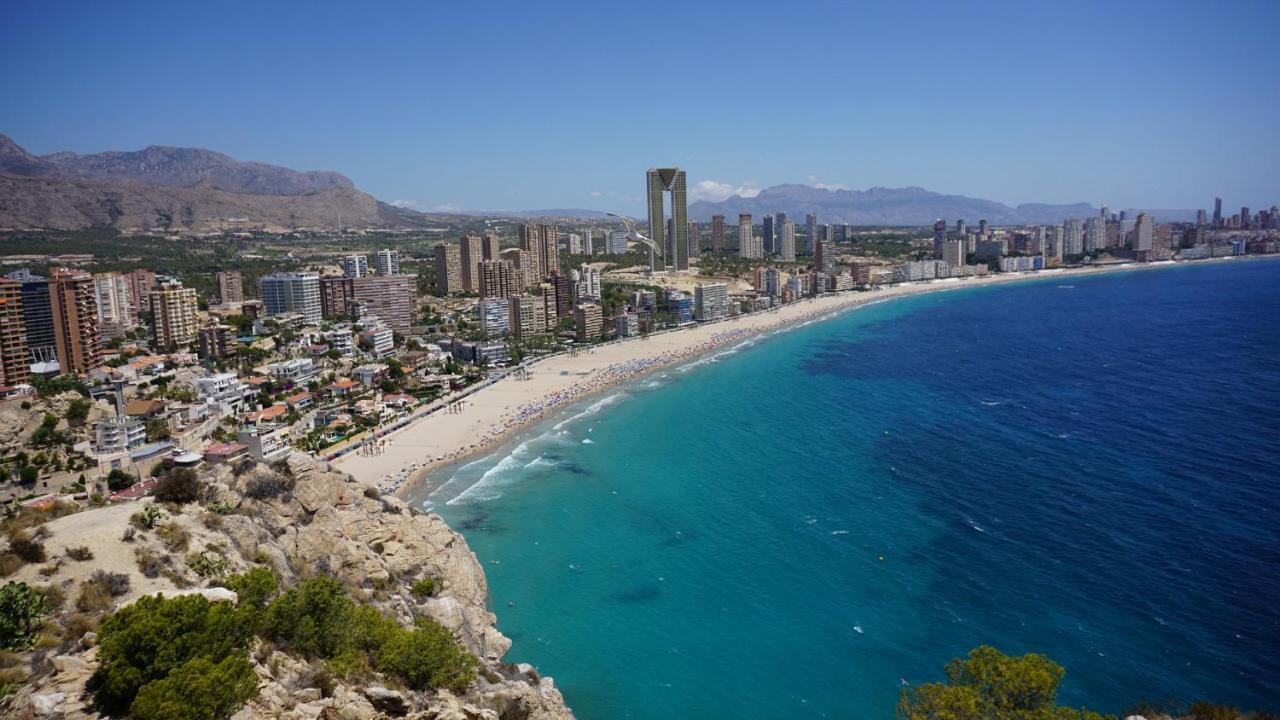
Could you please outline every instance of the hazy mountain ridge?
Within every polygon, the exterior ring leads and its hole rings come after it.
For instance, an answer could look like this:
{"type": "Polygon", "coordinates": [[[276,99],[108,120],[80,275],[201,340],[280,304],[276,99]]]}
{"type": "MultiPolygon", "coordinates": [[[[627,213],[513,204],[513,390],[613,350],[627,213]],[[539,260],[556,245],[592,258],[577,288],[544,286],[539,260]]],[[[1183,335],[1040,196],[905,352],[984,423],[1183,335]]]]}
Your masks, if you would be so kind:
{"type": "Polygon", "coordinates": [[[91,227],[110,227],[122,230],[209,230],[246,226],[278,231],[301,227],[421,227],[434,217],[393,208],[358,190],[350,180],[337,172],[303,172],[257,162],[242,162],[221,153],[199,149],[152,146],[139,151],[98,153],[89,155],[61,152],[43,156],[32,155],[7,136],[0,135],[0,227],[14,228],[81,229],[91,227]]]}
{"type": "MultiPolygon", "coordinates": [[[[723,214],[728,222],[735,223],[739,213],[751,213],[756,222],[762,215],[785,211],[796,224],[803,224],[807,213],[817,213],[819,223],[862,225],[928,225],[941,218],[951,225],[959,218],[974,226],[983,218],[993,225],[1056,224],[1068,218],[1082,218],[1098,214],[1101,210],[1085,202],[1066,204],[1026,203],[1014,207],[991,200],[938,193],[918,187],[892,188],[874,187],[867,190],[831,190],[796,184],[785,184],[764,189],[754,197],[734,196],[718,202],[700,201],[689,204],[689,217],[706,223],[715,214],[723,214]]],[[[1152,213],[1161,221],[1195,219],[1195,210],[1165,210],[1152,213]]]]}

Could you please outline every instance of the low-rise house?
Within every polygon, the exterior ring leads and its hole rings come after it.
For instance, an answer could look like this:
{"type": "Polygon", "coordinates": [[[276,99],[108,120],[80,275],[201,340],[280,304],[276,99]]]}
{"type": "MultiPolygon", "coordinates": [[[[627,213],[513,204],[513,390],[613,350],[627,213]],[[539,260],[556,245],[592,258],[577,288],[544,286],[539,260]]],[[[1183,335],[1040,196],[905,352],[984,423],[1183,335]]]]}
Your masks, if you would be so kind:
{"type": "Polygon", "coordinates": [[[255,425],[272,424],[282,421],[288,412],[288,406],[281,404],[269,406],[258,411],[250,412],[245,417],[246,421],[255,425]]]}
{"type": "Polygon", "coordinates": [[[212,465],[233,462],[247,455],[247,445],[237,442],[224,443],[216,442],[205,447],[203,455],[206,462],[212,465]]]}
{"type": "Polygon", "coordinates": [[[100,456],[124,454],[146,445],[146,434],[145,425],[141,419],[129,417],[116,417],[99,420],[94,426],[93,452],[100,456]]]}
{"type": "Polygon", "coordinates": [[[386,377],[389,370],[388,366],[384,364],[367,364],[356,368],[351,372],[355,378],[364,385],[370,387],[374,386],[382,381],[386,377]]]}
{"type": "Polygon", "coordinates": [[[245,445],[249,456],[261,462],[275,462],[287,458],[293,451],[288,439],[287,429],[282,427],[261,426],[240,429],[237,438],[238,442],[245,445]]]}
{"type": "Polygon", "coordinates": [[[341,378],[327,386],[326,389],[329,393],[337,397],[348,397],[360,390],[363,386],[358,381],[348,378],[341,378]]]}
{"type": "Polygon", "coordinates": [[[293,410],[301,410],[310,407],[314,404],[314,399],[310,392],[305,391],[301,391],[285,398],[285,402],[288,407],[293,410]]]}
{"type": "Polygon", "coordinates": [[[287,385],[304,385],[316,376],[315,363],[309,358],[297,358],[267,365],[265,369],[274,381],[287,385]]]}
{"type": "Polygon", "coordinates": [[[145,421],[161,416],[164,412],[166,407],[164,401],[159,399],[134,399],[127,402],[124,409],[124,415],[141,419],[145,421]]]}

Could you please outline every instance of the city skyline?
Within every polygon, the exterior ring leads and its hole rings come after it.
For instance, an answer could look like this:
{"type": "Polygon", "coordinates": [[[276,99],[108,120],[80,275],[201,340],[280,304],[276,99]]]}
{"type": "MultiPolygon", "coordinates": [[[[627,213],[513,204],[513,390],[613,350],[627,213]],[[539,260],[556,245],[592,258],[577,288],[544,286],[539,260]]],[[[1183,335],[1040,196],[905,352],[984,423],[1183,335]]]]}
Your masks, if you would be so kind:
{"type": "Polygon", "coordinates": [[[717,199],[787,182],[850,188],[918,186],[1005,202],[1105,202],[1115,207],[1200,208],[1215,194],[1255,208],[1280,194],[1270,169],[1280,160],[1274,129],[1280,125],[1280,99],[1267,92],[1280,61],[1264,42],[1239,38],[1237,27],[1275,28],[1280,12],[1273,4],[1244,2],[1211,7],[1192,4],[957,10],[927,2],[900,8],[790,8],[785,27],[819,26],[834,37],[849,37],[817,56],[792,58],[763,46],[757,53],[715,52],[717,42],[772,20],[762,6],[694,8],[670,33],[672,46],[692,48],[651,62],[618,51],[619,33],[652,31],[659,21],[625,9],[606,17],[572,5],[536,9],[511,6],[496,14],[458,6],[438,13],[405,6],[372,18],[335,5],[314,13],[286,6],[172,16],[143,3],[112,9],[61,3],[22,6],[0,32],[0,57],[16,71],[0,81],[9,103],[0,112],[0,128],[37,154],[137,149],[153,144],[210,148],[236,157],[304,169],[337,170],[379,199],[423,210],[585,208],[640,214],[646,200],[631,178],[634,166],[678,166],[689,171],[689,200],[717,199]],[[681,74],[668,99],[673,106],[697,103],[704,111],[683,116],[676,134],[637,108],[649,72],[681,74]],[[278,56],[305,58],[308,81],[287,84],[260,70],[262,47],[278,56]],[[565,38],[530,58],[517,40],[530,31],[565,38]],[[784,97],[819,99],[815,113],[790,113],[786,103],[765,102],[781,85],[784,97]],[[118,35],[144,23],[155,30],[144,43],[117,43],[118,35]],[[939,56],[929,38],[954,37],[966,50],[939,56]],[[1079,30],[1100,25],[1124,32],[1124,43],[1079,30]],[[753,97],[745,114],[720,98],[753,97]],[[164,87],[165,103],[137,102],[164,87]],[[424,93],[402,93],[405,82],[426,84],[424,93]],[[539,107],[538,113],[507,111],[516,107],[539,107]],[[455,72],[461,53],[469,63],[455,72]]]}

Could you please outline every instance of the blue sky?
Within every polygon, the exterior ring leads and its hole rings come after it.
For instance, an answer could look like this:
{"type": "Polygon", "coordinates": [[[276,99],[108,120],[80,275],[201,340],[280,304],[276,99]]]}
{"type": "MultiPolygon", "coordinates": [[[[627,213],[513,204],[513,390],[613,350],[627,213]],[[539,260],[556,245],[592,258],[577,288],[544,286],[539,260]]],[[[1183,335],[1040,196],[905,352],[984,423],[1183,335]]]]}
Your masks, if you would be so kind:
{"type": "Polygon", "coordinates": [[[12,0],[0,25],[0,130],[34,153],[140,148],[150,144],[195,146],[300,169],[339,170],[378,198],[422,208],[515,209],[582,207],[639,212],[645,168],[673,164],[686,168],[697,196],[714,198],[789,181],[861,188],[912,185],[1012,203],[1085,201],[1117,207],[1208,207],[1218,194],[1229,208],[1271,206],[1280,195],[1280,2],[955,3],[951,2],[660,2],[148,3],[12,0]]]}

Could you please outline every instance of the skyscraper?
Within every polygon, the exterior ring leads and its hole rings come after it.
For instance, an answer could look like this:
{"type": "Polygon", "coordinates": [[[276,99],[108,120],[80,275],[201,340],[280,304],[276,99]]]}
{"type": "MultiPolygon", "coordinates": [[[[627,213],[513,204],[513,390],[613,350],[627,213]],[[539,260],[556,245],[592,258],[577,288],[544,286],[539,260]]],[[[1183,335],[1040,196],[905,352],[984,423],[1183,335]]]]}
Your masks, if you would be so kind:
{"type": "Polygon", "coordinates": [[[81,271],[55,268],[49,281],[50,305],[52,315],[56,353],[62,373],[84,373],[102,364],[100,324],[98,318],[95,287],[91,275],[81,271]]]}
{"type": "Polygon", "coordinates": [[[1252,222],[1252,216],[1250,210],[1247,206],[1242,206],[1240,213],[1240,227],[1245,229],[1249,228],[1252,222]]]}
{"type": "Polygon", "coordinates": [[[957,219],[955,226],[955,230],[957,238],[963,239],[966,231],[966,223],[964,219],[957,219]]]}
{"type": "Polygon", "coordinates": [[[745,258],[759,258],[762,254],[762,247],[759,238],[756,238],[753,231],[752,215],[745,213],[739,215],[739,256],[745,258]]]}
{"type": "Polygon", "coordinates": [[[1062,243],[1063,246],[1062,251],[1064,256],[1079,255],[1084,252],[1083,241],[1083,227],[1079,218],[1064,220],[1062,243]]]}
{"type": "Polygon", "coordinates": [[[238,271],[217,271],[216,276],[216,281],[220,303],[227,304],[244,303],[242,272],[238,271]]]}
{"type": "Polygon", "coordinates": [[[331,320],[345,318],[352,313],[352,305],[355,301],[354,278],[329,276],[321,278],[319,282],[321,301],[322,318],[331,320]]]}
{"type": "Polygon", "coordinates": [[[1219,197],[1215,199],[1215,207],[1213,215],[1213,227],[1222,227],[1222,199],[1219,197]]]}
{"type": "Polygon", "coordinates": [[[937,219],[933,226],[933,250],[935,257],[940,258],[943,256],[943,252],[947,237],[945,220],[937,219]]]}
{"type": "Polygon", "coordinates": [[[186,288],[177,282],[166,282],[151,291],[150,301],[153,315],[153,336],[155,348],[159,350],[188,347],[195,342],[198,330],[198,304],[195,289],[186,288]]]}
{"type": "Polygon", "coordinates": [[[0,385],[10,386],[28,382],[30,378],[30,360],[27,348],[22,299],[22,284],[13,280],[0,278],[0,385]]]}
{"type": "Polygon", "coordinates": [[[817,218],[816,214],[811,213],[806,215],[806,244],[804,250],[804,254],[813,254],[815,246],[818,239],[817,230],[817,218]]]}
{"type": "Polygon", "coordinates": [[[530,264],[529,272],[535,275],[537,281],[541,281],[553,271],[559,269],[559,232],[556,226],[543,224],[535,225],[523,223],[520,227],[520,248],[529,256],[525,258],[530,264]]]}
{"type": "Polygon", "coordinates": [[[983,235],[987,234],[988,222],[984,219],[980,219],[979,224],[979,233],[983,235]]]}
{"type": "Polygon", "coordinates": [[[1086,219],[1084,227],[1083,252],[1089,252],[1099,250],[1105,247],[1105,226],[1102,217],[1090,217],[1086,219]]]}
{"type": "Polygon", "coordinates": [[[413,323],[417,310],[417,275],[394,274],[373,276],[353,279],[354,299],[393,330],[402,334],[408,333],[413,323]]]}
{"type": "Polygon", "coordinates": [[[724,247],[725,223],[725,219],[724,215],[713,215],[711,226],[712,246],[713,252],[721,252],[724,247]]]}
{"type": "Polygon", "coordinates": [[[465,235],[461,238],[460,246],[461,281],[463,290],[469,292],[478,291],[479,283],[479,266],[483,259],[482,237],[472,235],[465,235]]]}
{"type": "Polygon", "coordinates": [[[375,270],[378,275],[387,276],[400,274],[400,260],[398,251],[390,249],[384,249],[376,252],[374,257],[375,263],[375,270]]]}
{"type": "Polygon", "coordinates": [[[482,261],[479,270],[480,279],[479,291],[482,298],[508,298],[518,293],[521,285],[518,281],[516,269],[510,261],[503,260],[491,261],[482,261]]]}
{"type": "Polygon", "coordinates": [[[1152,217],[1146,213],[1139,213],[1136,219],[1133,232],[1133,249],[1136,251],[1148,251],[1152,250],[1154,223],[1152,217]]]}
{"type": "Polygon", "coordinates": [[[780,260],[788,262],[795,262],[796,254],[796,239],[795,226],[793,222],[789,220],[784,220],[781,225],[778,254],[780,260]]]}
{"type": "Polygon", "coordinates": [[[766,254],[773,254],[777,252],[775,242],[775,236],[774,215],[767,214],[762,217],[763,241],[763,249],[766,254]]]}
{"type": "Polygon", "coordinates": [[[686,173],[678,168],[652,168],[647,171],[647,187],[650,239],[665,252],[660,265],[655,252],[650,252],[650,270],[655,271],[670,268],[679,271],[688,269],[689,249],[686,184],[686,173]],[[664,196],[669,192],[671,196],[671,217],[673,221],[674,237],[667,236],[665,221],[664,196]]]}
{"type": "Polygon", "coordinates": [[[458,246],[447,243],[439,243],[434,249],[437,291],[443,294],[452,294],[462,291],[462,274],[460,250],[458,246]]]}
{"type": "Polygon", "coordinates": [[[497,234],[493,233],[487,233],[484,238],[482,251],[483,259],[494,261],[500,260],[500,240],[497,234]]]}
{"type": "Polygon", "coordinates": [[[361,254],[345,256],[342,261],[343,272],[344,276],[352,278],[363,277],[369,273],[367,256],[361,254]]]}
{"type": "Polygon", "coordinates": [[[1196,225],[1202,227],[1207,224],[1207,214],[1205,210],[1201,209],[1197,210],[1197,214],[1196,225]]]}
{"type": "Polygon", "coordinates": [[[267,315],[278,315],[292,313],[299,313],[308,324],[319,323],[323,318],[320,296],[319,277],[313,273],[273,273],[259,279],[260,295],[267,315]]]}
{"type": "Polygon", "coordinates": [[[699,256],[701,251],[701,239],[702,233],[701,228],[698,222],[691,220],[688,223],[688,252],[690,258],[695,258],[699,256]]]}
{"type": "Polygon", "coordinates": [[[112,338],[122,337],[126,331],[136,324],[136,316],[131,312],[128,294],[128,285],[125,276],[114,272],[94,274],[95,290],[97,297],[99,319],[104,337],[112,338]]]}

